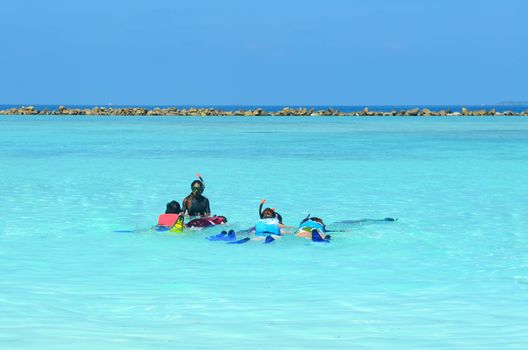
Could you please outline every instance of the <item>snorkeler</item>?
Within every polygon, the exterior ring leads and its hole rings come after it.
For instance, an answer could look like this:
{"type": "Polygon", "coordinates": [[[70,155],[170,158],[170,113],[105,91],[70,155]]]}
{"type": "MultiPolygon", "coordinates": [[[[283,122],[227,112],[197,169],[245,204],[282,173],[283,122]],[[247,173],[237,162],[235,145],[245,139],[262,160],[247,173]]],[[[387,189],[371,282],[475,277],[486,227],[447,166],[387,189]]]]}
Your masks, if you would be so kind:
{"type": "Polygon", "coordinates": [[[290,233],[285,230],[287,228],[291,228],[291,226],[287,226],[282,223],[282,216],[276,212],[274,208],[267,208],[263,210],[261,209],[266,201],[264,198],[260,203],[259,210],[259,214],[260,218],[255,225],[254,230],[254,234],[258,237],[254,240],[260,240],[264,239],[266,243],[270,243],[282,235],[290,233]]]}
{"type": "Polygon", "coordinates": [[[186,214],[190,216],[209,216],[211,211],[210,212],[209,200],[205,197],[202,194],[205,188],[205,184],[203,179],[198,173],[197,175],[198,179],[193,181],[191,185],[191,194],[186,197],[183,201],[183,214],[186,214]]]}
{"type": "Polygon", "coordinates": [[[298,237],[309,239],[315,242],[329,242],[331,238],[327,233],[326,227],[322,219],[308,215],[305,219],[302,220],[295,234],[298,237]]]}
{"type": "Polygon", "coordinates": [[[266,236],[270,235],[275,236],[279,236],[285,233],[285,231],[281,229],[285,227],[280,221],[275,211],[271,208],[267,208],[262,211],[259,219],[255,225],[255,235],[260,236],[266,236]]]}

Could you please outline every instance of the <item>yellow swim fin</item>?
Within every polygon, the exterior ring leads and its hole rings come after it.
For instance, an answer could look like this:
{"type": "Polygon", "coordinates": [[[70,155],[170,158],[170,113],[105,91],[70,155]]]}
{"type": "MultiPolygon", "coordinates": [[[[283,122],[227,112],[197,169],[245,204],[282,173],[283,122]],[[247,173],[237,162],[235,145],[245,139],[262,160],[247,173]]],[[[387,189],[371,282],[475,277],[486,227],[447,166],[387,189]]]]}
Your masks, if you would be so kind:
{"type": "Polygon", "coordinates": [[[176,233],[181,233],[183,232],[184,224],[184,219],[183,215],[180,215],[177,220],[176,222],[170,230],[171,232],[176,233]]]}

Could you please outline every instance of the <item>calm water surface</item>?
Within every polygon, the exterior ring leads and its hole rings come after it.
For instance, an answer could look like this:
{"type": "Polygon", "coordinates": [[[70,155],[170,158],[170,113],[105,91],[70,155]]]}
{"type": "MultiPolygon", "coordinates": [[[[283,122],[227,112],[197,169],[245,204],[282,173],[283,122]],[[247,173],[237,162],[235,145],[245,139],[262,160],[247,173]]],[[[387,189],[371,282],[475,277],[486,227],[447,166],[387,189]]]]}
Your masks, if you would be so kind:
{"type": "Polygon", "coordinates": [[[0,349],[172,349],[176,348],[283,349],[327,348],[358,349],[524,349],[528,348],[528,202],[528,118],[417,119],[339,118],[74,118],[2,117],[0,121],[0,349]],[[204,176],[213,213],[228,216],[231,227],[238,230],[252,225],[258,217],[258,203],[263,197],[283,215],[286,224],[295,225],[308,213],[323,217],[327,223],[350,219],[398,217],[396,224],[328,225],[348,232],[335,233],[332,244],[318,245],[289,236],[271,245],[252,243],[236,246],[204,240],[219,229],[176,235],[155,233],[150,229],[168,201],[186,196],[196,171],[204,176]]]}

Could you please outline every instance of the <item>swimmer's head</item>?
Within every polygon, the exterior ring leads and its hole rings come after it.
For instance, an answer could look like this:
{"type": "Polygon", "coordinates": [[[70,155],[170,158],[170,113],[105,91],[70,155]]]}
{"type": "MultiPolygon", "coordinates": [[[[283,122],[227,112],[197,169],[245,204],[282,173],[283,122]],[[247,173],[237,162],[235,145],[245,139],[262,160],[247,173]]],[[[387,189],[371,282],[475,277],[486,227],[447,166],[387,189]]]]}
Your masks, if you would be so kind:
{"type": "Polygon", "coordinates": [[[267,208],[262,211],[261,218],[265,219],[266,218],[275,218],[276,216],[275,211],[271,208],[267,208]]]}
{"type": "Polygon", "coordinates": [[[194,180],[191,185],[191,187],[192,193],[197,194],[199,194],[203,193],[205,187],[202,181],[200,180],[194,180]]]}
{"type": "Polygon", "coordinates": [[[176,201],[172,201],[168,203],[167,202],[166,210],[165,214],[178,214],[181,212],[181,208],[180,204],[176,201]]]}

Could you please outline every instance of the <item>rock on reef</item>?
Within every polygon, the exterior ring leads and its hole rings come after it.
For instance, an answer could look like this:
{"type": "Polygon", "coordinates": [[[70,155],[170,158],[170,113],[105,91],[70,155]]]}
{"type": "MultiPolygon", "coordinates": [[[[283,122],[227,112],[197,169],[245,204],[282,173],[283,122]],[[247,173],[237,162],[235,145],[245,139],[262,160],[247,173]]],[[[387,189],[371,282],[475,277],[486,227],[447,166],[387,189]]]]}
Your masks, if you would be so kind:
{"type": "Polygon", "coordinates": [[[508,111],[498,112],[494,109],[489,110],[481,109],[471,110],[465,107],[458,111],[451,111],[450,109],[432,110],[428,108],[421,109],[417,108],[398,110],[383,110],[372,111],[366,107],[361,110],[343,112],[335,108],[319,109],[303,107],[294,108],[286,107],[277,111],[267,111],[262,108],[231,110],[225,110],[214,108],[203,108],[193,107],[180,109],[176,107],[169,107],[163,108],[157,107],[150,109],[142,107],[123,107],[119,108],[99,107],[86,108],[82,109],[78,108],[68,108],[62,105],[53,111],[47,109],[39,110],[32,106],[24,106],[0,110],[0,115],[75,115],[98,116],[203,116],[244,116],[248,117],[265,116],[316,116],[320,117],[327,116],[407,116],[409,117],[420,116],[426,117],[431,116],[528,116],[528,110],[521,112],[508,111]]]}

